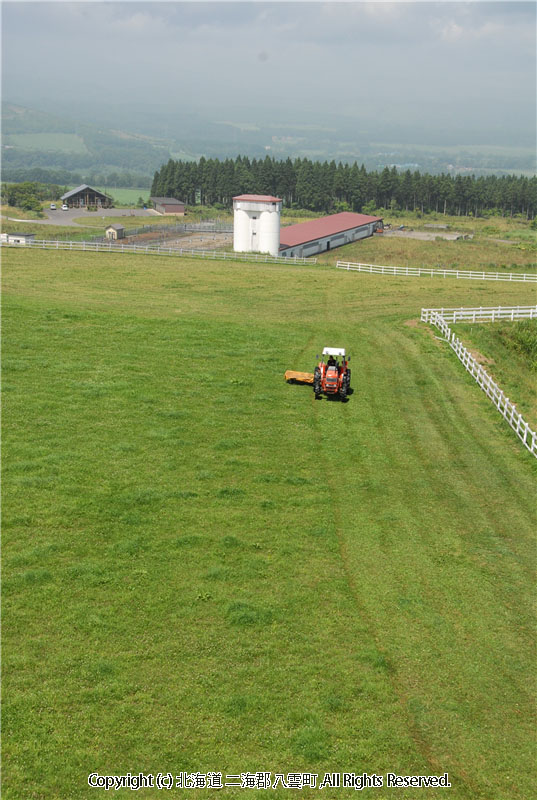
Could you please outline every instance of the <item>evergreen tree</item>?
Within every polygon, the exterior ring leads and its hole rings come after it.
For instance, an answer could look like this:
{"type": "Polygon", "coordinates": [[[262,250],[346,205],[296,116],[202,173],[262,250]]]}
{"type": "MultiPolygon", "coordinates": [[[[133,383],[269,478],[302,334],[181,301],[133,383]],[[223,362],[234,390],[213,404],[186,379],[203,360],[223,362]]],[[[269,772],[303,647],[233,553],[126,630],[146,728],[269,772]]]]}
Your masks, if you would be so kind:
{"type": "MultiPolygon", "coordinates": [[[[195,203],[197,190],[201,191],[201,202],[208,205],[218,201],[230,207],[232,196],[245,193],[278,195],[288,207],[292,205],[327,213],[344,207],[360,213],[365,206],[369,209],[383,208],[461,215],[480,215],[487,211],[511,215],[522,214],[532,220],[537,212],[537,177],[528,178],[523,176],[481,177],[443,174],[433,176],[419,171],[399,173],[395,167],[386,167],[380,172],[367,172],[364,165],[312,161],[306,158],[278,161],[267,155],[261,159],[242,157],[224,160],[200,158],[199,163],[170,160],[155,172],[151,188],[152,196],[174,196],[190,204],[195,203]]],[[[94,183],[119,182],[124,178],[118,175],[95,176],[94,183]]]]}

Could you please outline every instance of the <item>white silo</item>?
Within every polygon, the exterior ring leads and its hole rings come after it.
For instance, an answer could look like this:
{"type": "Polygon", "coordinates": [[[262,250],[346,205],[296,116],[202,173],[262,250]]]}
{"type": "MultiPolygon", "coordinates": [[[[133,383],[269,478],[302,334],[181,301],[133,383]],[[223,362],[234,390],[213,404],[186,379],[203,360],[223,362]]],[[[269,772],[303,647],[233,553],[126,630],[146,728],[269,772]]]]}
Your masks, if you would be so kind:
{"type": "Polygon", "coordinates": [[[280,217],[282,202],[280,198],[264,195],[245,195],[233,197],[234,220],[233,237],[233,247],[235,252],[253,252],[268,253],[274,256],[278,256],[280,240],[280,217]]]}

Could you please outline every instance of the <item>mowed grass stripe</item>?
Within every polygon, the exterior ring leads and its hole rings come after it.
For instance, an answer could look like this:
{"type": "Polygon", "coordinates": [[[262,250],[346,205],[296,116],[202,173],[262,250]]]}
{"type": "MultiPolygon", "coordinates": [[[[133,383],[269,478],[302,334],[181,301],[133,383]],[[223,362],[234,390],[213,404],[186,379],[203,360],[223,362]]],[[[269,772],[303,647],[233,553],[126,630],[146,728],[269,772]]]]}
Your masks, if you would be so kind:
{"type": "MultiPolygon", "coordinates": [[[[402,687],[417,726],[435,757],[449,728],[464,723],[458,739],[452,730],[450,771],[468,776],[472,774],[463,757],[470,738],[477,749],[491,746],[490,728],[497,730],[496,754],[476,783],[487,787],[490,773],[501,763],[506,726],[523,749],[532,719],[521,722],[521,705],[527,712],[531,689],[523,665],[534,656],[532,596],[534,553],[532,531],[534,490],[529,475],[520,488],[512,478],[504,480],[520,457],[480,417],[478,404],[469,420],[465,414],[458,426],[453,418],[460,407],[473,407],[463,395],[474,388],[446,367],[442,352],[423,360],[411,338],[379,323],[362,336],[361,355],[370,368],[352,402],[361,403],[361,415],[347,421],[346,436],[335,449],[327,442],[327,450],[339,479],[343,525],[350,561],[354,560],[357,587],[362,587],[364,601],[379,630],[377,638],[402,687]],[[447,373],[454,383],[448,382],[446,401],[434,407],[416,396],[411,404],[394,390],[397,384],[427,386],[447,373]],[[438,684],[426,703],[419,688],[426,673],[428,689],[438,684]],[[504,489],[513,500],[506,506],[503,498],[502,518],[498,519],[498,498],[504,489]],[[377,361],[368,358],[368,345],[377,353],[377,361]],[[499,464],[499,475],[491,474],[490,463],[499,464]],[[448,692],[461,693],[461,698],[447,700],[448,692]],[[484,618],[474,613],[477,608],[488,609],[484,618]],[[419,449],[411,446],[417,435],[422,440],[419,449]],[[472,684],[471,698],[461,687],[472,684]],[[509,598],[516,591],[518,602],[513,606],[509,598]],[[496,622],[493,630],[488,623],[489,613],[496,622]],[[390,362],[390,370],[374,369],[390,362]],[[460,381],[462,386],[455,392],[452,386],[460,381]]],[[[522,797],[531,785],[531,769],[526,769],[522,797]]],[[[509,765],[505,764],[505,788],[512,794],[509,765]]],[[[355,363],[353,375],[355,386],[359,385],[360,366],[355,363]]],[[[532,747],[526,747],[525,756],[529,767],[532,747]]],[[[423,399],[430,393],[422,388],[423,399]]]]}
{"type": "MultiPolygon", "coordinates": [[[[394,548],[392,537],[401,536],[409,548],[408,553],[398,553],[397,573],[406,569],[405,555],[414,563],[413,547],[417,545],[408,534],[414,526],[413,508],[400,508],[408,502],[408,487],[403,479],[399,484],[396,469],[390,471],[390,463],[397,458],[399,448],[405,449],[406,430],[400,431],[401,424],[390,425],[384,414],[382,396],[394,397],[393,393],[384,389],[379,383],[379,375],[369,374],[365,377],[360,366],[365,362],[371,364],[368,354],[370,348],[375,351],[381,364],[387,363],[378,335],[371,341],[371,335],[362,330],[360,337],[360,358],[354,366],[354,384],[357,389],[355,416],[359,414],[357,439],[352,439],[353,427],[347,420],[345,434],[355,453],[348,452],[344,444],[335,448],[331,440],[326,438],[327,450],[331,453],[338,452],[334,462],[334,487],[339,485],[340,495],[335,502],[342,511],[343,550],[350,581],[355,587],[359,604],[365,600],[366,615],[370,618],[370,634],[380,649],[384,665],[400,697],[404,715],[409,718],[409,728],[428,762],[430,771],[439,770],[440,766],[436,755],[414,719],[412,704],[408,703],[407,688],[400,683],[398,661],[393,655],[393,650],[377,623],[378,608],[369,608],[370,595],[369,574],[382,572],[383,593],[391,591],[386,584],[393,584],[392,567],[389,562],[394,548]],[[360,555],[356,560],[347,556],[349,546],[352,554],[356,549],[360,555]],[[371,397],[370,386],[376,386],[378,393],[371,397]],[[385,481],[394,481],[385,492],[385,481]],[[402,497],[398,490],[403,488],[405,493],[402,497]]],[[[460,780],[458,765],[451,764],[451,776],[461,792],[474,796],[473,782],[466,777],[467,785],[460,780]]],[[[396,354],[390,351],[388,360],[392,366],[386,375],[388,382],[397,381],[397,369],[394,376],[394,366],[401,363],[396,354]]],[[[408,369],[405,363],[405,376],[408,381],[408,369]]]]}

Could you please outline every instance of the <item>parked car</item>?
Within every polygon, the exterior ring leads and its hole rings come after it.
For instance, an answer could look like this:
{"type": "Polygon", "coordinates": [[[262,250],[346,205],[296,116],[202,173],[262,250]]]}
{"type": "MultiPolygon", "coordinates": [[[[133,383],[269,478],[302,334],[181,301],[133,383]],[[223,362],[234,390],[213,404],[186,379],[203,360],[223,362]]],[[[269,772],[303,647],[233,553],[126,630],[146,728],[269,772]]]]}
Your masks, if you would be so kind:
{"type": "Polygon", "coordinates": [[[67,204],[63,204],[62,206],[62,210],[68,210],[68,208],[69,208],[67,204]]]}
{"type": "Polygon", "coordinates": [[[55,203],[51,203],[50,206],[50,210],[56,210],[56,208],[57,208],[55,203]]]}

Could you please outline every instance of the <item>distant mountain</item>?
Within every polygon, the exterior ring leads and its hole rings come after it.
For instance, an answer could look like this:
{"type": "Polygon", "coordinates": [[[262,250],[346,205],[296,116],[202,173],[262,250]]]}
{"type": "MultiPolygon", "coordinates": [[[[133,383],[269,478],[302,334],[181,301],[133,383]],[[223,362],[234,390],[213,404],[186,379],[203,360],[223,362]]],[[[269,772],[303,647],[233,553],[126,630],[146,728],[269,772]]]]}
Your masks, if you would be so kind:
{"type": "Polygon", "coordinates": [[[76,124],[73,120],[69,120],[50,113],[39,111],[21,106],[3,102],[1,110],[2,116],[2,135],[36,133],[76,133],[76,124]]]}
{"type": "Polygon", "coordinates": [[[101,128],[86,122],[8,103],[2,103],[2,173],[4,178],[14,171],[42,168],[53,170],[68,170],[84,174],[96,170],[106,173],[112,171],[126,171],[135,172],[148,177],[172,156],[167,143],[158,139],[134,134],[127,131],[101,128]]]}
{"type": "Polygon", "coordinates": [[[7,102],[2,103],[2,172],[5,179],[18,181],[29,170],[68,170],[87,179],[89,175],[107,176],[111,173],[134,173],[140,176],[138,185],[150,185],[153,173],[171,158],[184,161],[197,160],[202,156],[223,159],[244,155],[254,159],[272,155],[275,159],[300,158],[364,164],[368,170],[382,169],[386,166],[432,173],[473,173],[477,175],[516,173],[534,174],[536,148],[503,146],[480,143],[478,131],[465,131],[465,138],[458,141],[453,133],[447,138],[439,133],[425,142],[422,133],[410,125],[387,126],[365,116],[361,119],[332,115],[328,120],[291,112],[285,119],[267,108],[254,114],[247,108],[212,108],[208,111],[181,106],[180,102],[140,107],[133,104],[84,103],[73,112],[73,106],[65,107],[59,98],[47,109],[30,108],[7,102]]]}

